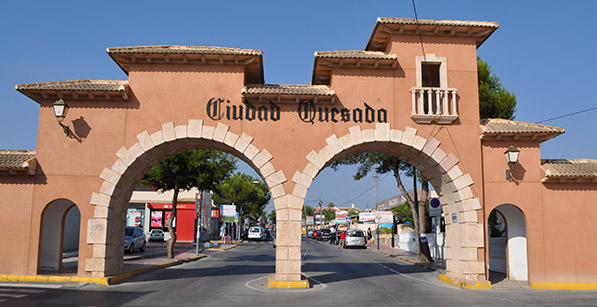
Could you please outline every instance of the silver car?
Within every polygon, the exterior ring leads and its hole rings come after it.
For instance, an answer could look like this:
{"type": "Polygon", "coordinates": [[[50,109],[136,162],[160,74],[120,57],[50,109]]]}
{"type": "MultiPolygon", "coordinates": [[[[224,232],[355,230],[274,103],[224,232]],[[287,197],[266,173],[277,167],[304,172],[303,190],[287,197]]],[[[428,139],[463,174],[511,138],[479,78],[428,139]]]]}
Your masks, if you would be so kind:
{"type": "Polygon", "coordinates": [[[366,248],[367,241],[365,233],[361,230],[355,229],[350,229],[346,231],[346,234],[345,247],[359,247],[366,248]]]}
{"type": "Polygon", "coordinates": [[[146,245],[146,236],[142,229],[138,227],[126,226],[125,229],[124,250],[128,253],[133,253],[133,249],[139,249],[142,253],[145,249],[146,245]]]}

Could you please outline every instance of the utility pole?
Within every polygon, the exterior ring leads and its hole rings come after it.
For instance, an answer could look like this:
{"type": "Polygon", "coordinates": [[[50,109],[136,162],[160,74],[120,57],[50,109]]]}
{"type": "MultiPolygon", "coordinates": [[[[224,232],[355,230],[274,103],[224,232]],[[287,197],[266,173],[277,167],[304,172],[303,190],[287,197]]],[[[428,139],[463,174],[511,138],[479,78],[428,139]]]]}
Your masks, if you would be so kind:
{"type": "MultiPolygon", "coordinates": [[[[319,203],[320,210],[319,214],[320,213],[319,215],[321,216],[323,215],[322,202],[323,204],[322,199],[320,196],[319,203]]],[[[321,222],[320,224],[320,230],[322,227],[321,222]]]]}
{"type": "Polygon", "coordinates": [[[374,175],[372,177],[374,184],[373,195],[374,201],[374,205],[376,206],[378,202],[378,189],[379,177],[377,173],[377,169],[373,170],[375,171],[374,175]]]}

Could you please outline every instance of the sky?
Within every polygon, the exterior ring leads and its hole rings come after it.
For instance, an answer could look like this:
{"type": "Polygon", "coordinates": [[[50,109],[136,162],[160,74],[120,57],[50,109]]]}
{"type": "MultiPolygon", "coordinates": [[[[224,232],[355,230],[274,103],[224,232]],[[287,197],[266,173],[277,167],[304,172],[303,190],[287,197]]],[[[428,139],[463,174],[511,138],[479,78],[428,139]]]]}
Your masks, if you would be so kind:
{"type": "MultiPolygon", "coordinates": [[[[0,58],[4,59],[0,73],[0,149],[36,149],[39,105],[14,89],[15,84],[82,79],[102,79],[125,80],[128,76],[106,55],[105,48],[146,45],[176,45],[213,46],[258,49],[263,51],[265,82],[271,84],[310,84],[315,51],[344,50],[363,50],[378,17],[414,18],[412,0],[388,1],[218,1],[58,1],[3,1],[0,10],[0,58]]],[[[594,20],[597,1],[465,1],[417,0],[416,6],[419,19],[441,19],[495,21],[501,26],[478,50],[478,55],[488,62],[505,87],[516,95],[518,103],[515,120],[537,122],[596,107],[597,61],[593,58],[597,45],[597,24],[594,20]]],[[[314,181],[306,197],[306,204],[316,205],[321,197],[324,204],[331,202],[344,206],[354,205],[362,209],[374,207],[373,180],[369,177],[355,182],[352,178],[355,168],[345,167],[337,171],[326,169],[314,181]]],[[[597,159],[597,145],[593,122],[597,115],[595,110],[542,123],[566,128],[566,133],[542,144],[542,158],[584,158],[597,159]]],[[[383,173],[378,189],[379,201],[399,194],[395,180],[383,173]]],[[[241,165],[241,170],[256,174],[246,165],[241,165]]]]}

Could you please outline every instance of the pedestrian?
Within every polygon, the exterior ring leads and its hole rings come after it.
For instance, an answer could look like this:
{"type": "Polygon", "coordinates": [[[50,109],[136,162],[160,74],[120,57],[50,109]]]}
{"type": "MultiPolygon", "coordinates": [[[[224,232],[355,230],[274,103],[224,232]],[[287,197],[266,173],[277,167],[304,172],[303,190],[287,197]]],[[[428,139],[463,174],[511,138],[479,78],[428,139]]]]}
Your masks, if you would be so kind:
{"type": "Polygon", "coordinates": [[[372,234],[370,227],[369,227],[367,231],[367,244],[369,245],[371,244],[372,234]]]}
{"type": "Polygon", "coordinates": [[[330,242],[331,244],[335,244],[336,242],[336,229],[333,225],[330,230],[330,242]]]}
{"type": "Polygon", "coordinates": [[[225,227],[223,224],[220,228],[220,239],[223,239],[225,235],[225,227]]]}
{"type": "Polygon", "coordinates": [[[343,248],[345,248],[345,241],[346,235],[346,231],[342,231],[340,234],[340,239],[338,247],[338,249],[343,248]]]}

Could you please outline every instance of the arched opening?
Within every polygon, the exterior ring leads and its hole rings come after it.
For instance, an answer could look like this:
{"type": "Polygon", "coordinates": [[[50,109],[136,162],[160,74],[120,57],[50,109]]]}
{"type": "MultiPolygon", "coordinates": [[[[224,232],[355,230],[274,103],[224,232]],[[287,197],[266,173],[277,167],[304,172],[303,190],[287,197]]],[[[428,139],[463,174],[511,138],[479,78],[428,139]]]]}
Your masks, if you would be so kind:
{"type": "Polygon", "coordinates": [[[374,129],[361,130],[360,126],[351,127],[348,134],[341,136],[332,135],[326,139],[327,145],[317,151],[312,151],[306,158],[308,163],[302,172],[297,171],[292,180],[296,185],[288,201],[294,203],[297,197],[301,204],[312,181],[323,169],[339,159],[358,152],[379,152],[394,155],[406,161],[417,168],[429,181],[431,185],[439,196],[446,224],[445,248],[446,268],[448,275],[466,280],[486,280],[484,269],[485,265],[484,259],[479,258],[479,250],[484,248],[483,235],[483,224],[478,219],[479,211],[482,207],[472,188],[473,182],[465,167],[454,153],[446,152],[440,147],[440,141],[432,136],[424,137],[417,135],[417,129],[408,126],[404,131],[390,128],[390,124],[376,124],[374,129]]]}
{"type": "Polygon", "coordinates": [[[488,218],[488,241],[490,280],[494,283],[506,278],[510,280],[521,281],[528,281],[528,264],[527,249],[526,226],[525,217],[520,209],[510,204],[503,204],[496,207],[490,214],[488,218]]]}
{"type": "Polygon", "coordinates": [[[199,120],[189,120],[189,125],[174,127],[173,123],[163,124],[164,129],[150,135],[146,130],[137,136],[139,141],[129,148],[123,147],[116,155],[118,159],[111,169],[105,168],[100,177],[104,180],[100,193],[93,193],[91,204],[95,206],[94,219],[89,220],[87,243],[94,245],[94,257],[86,260],[86,269],[96,276],[107,276],[121,272],[123,268],[123,251],[124,233],[128,204],[136,185],[142,178],[144,174],[160,161],[179,152],[191,149],[207,149],[218,150],[233,155],[248,164],[266,182],[273,199],[284,195],[282,184],[286,179],[282,172],[276,172],[271,162],[273,157],[266,149],[260,150],[251,144],[254,139],[246,134],[238,135],[228,131],[229,126],[219,123],[216,128],[204,124],[199,120]]]}
{"type": "Polygon", "coordinates": [[[39,273],[51,273],[69,271],[77,272],[78,263],[78,257],[80,230],[80,223],[81,215],[79,209],[72,201],[65,199],[59,199],[50,203],[44,210],[42,214],[42,224],[40,238],[39,273]]]}

